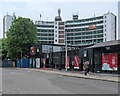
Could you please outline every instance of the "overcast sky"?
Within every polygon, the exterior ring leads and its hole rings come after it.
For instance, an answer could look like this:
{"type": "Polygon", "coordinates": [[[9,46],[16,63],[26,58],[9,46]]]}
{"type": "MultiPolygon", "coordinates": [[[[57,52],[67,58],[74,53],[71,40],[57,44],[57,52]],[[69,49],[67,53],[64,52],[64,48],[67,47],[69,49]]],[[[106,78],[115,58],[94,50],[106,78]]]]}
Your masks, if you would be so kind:
{"type": "Polygon", "coordinates": [[[44,20],[49,20],[53,21],[55,16],[59,15],[58,14],[57,11],[60,7],[61,11],[61,16],[63,20],[68,20],[72,19],[72,15],[74,14],[78,14],[79,15],[79,19],[82,18],[84,18],[93,17],[95,13],[95,16],[99,16],[104,14],[108,12],[108,11],[111,12],[117,16],[118,14],[118,2],[119,0],[86,0],[58,0],[60,1],[52,0],[4,0],[0,0],[0,33],[0,38],[2,38],[3,28],[3,20],[2,22],[3,16],[4,16],[8,13],[7,12],[11,15],[12,15],[14,11],[17,17],[21,16],[23,17],[30,18],[30,19],[35,21],[40,19],[40,15],[39,17],[40,13],[42,17],[41,19],[44,20]]]}

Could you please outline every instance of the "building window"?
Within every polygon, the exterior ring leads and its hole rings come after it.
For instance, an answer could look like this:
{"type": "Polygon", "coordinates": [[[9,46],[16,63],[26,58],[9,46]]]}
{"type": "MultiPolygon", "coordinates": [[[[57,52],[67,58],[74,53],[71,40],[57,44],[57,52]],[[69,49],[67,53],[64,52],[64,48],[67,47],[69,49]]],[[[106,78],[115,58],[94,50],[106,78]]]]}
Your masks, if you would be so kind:
{"type": "Polygon", "coordinates": [[[106,25],[105,26],[106,28],[106,25]]]}
{"type": "Polygon", "coordinates": [[[57,42],[57,40],[54,41],[57,42]]]}
{"type": "Polygon", "coordinates": [[[106,37],[105,40],[106,42],[106,37]]]}
{"type": "Polygon", "coordinates": [[[105,35],[106,37],[106,32],[105,35]]]}
{"type": "Polygon", "coordinates": [[[106,15],[105,18],[106,20],[106,15]]]}
{"type": "Polygon", "coordinates": [[[57,26],[54,27],[57,28],[57,26]]]}
{"type": "Polygon", "coordinates": [[[106,33],[106,28],[105,31],[106,33]]]}
{"type": "Polygon", "coordinates": [[[57,37],[57,35],[54,36],[57,37]]]}
{"type": "Polygon", "coordinates": [[[106,24],[106,19],[105,22],[106,24]]]}

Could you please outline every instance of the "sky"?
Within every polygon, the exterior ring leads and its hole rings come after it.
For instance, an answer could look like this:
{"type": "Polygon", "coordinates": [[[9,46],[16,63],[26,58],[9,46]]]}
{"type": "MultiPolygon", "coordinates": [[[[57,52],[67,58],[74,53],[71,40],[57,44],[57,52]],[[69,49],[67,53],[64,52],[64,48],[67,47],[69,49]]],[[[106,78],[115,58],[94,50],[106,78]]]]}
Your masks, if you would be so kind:
{"type": "Polygon", "coordinates": [[[40,13],[41,15],[41,20],[45,20],[54,21],[55,16],[59,15],[58,14],[57,10],[60,9],[61,9],[61,16],[63,21],[66,20],[71,20],[73,14],[77,14],[79,15],[79,19],[93,17],[94,15],[96,16],[100,16],[108,12],[108,11],[111,12],[117,16],[118,16],[118,1],[120,0],[0,0],[0,38],[2,38],[3,34],[3,18],[7,13],[8,11],[9,15],[12,15],[14,11],[16,15],[16,17],[22,17],[29,18],[34,21],[36,20],[40,20],[40,13]]]}

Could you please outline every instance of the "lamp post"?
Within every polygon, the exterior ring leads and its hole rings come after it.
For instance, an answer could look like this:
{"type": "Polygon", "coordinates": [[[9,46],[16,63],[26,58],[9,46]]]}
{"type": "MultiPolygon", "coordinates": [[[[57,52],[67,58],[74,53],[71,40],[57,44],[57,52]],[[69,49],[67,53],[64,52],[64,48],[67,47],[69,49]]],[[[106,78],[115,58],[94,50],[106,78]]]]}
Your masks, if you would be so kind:
{"type": "Polygon", "coordinates": [[[66,72],[67,70],[67,31],[66,33],[66,72]]]}

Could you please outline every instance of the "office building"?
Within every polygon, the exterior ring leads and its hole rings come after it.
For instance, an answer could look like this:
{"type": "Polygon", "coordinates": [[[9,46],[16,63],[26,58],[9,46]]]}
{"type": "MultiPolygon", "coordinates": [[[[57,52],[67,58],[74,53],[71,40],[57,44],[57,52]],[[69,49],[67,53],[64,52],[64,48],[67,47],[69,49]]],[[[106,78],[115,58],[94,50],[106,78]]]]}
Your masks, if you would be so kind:
{"type": "Polygon", "coordinates": [[[37,26],[37,34],[40,43],[58,44],[65,44],[66,36],[67,34],[67,44],[70,45],[87,45],[99,43],[107,41],[116,40],[116,16],[112,13],[109,12],[103,15],[89,18],[81,19],[78,18],[80,17],[76,14],[74,14],[72,20],[70,20],[62,21],[62,19],[60,15],[60,8],[58,11],[58,16],[55,17],[55,21],[36,21],[35,23],[37,26]]]}

